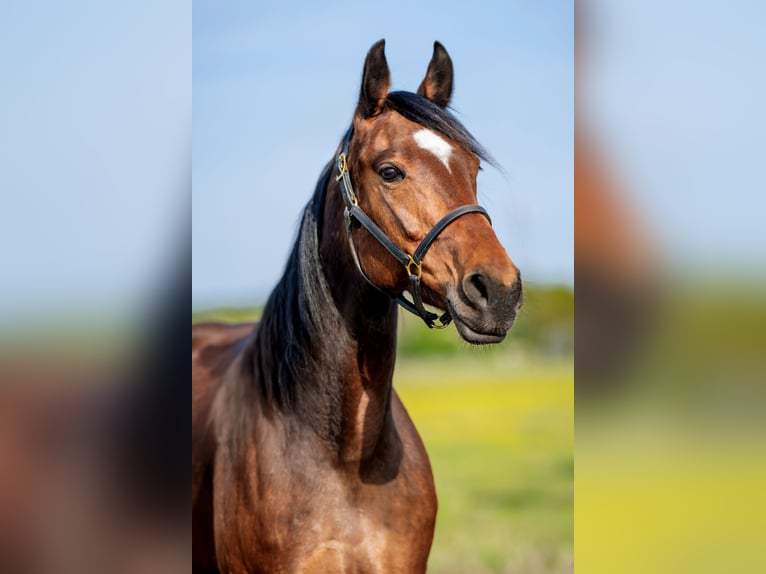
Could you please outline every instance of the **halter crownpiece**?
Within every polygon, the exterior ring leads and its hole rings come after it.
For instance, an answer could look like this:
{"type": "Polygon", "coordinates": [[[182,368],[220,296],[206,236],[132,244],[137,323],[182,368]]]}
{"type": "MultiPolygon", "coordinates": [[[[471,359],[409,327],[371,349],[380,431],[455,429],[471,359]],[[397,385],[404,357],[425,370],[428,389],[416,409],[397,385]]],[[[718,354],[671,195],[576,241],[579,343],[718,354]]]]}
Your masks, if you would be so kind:
{"type": "Polygon", "coordinates": [[[421,281],[423,260],[432,243],[445,228],[460,217],[469,213],[480,213],[491,223],[490,217],[484,208],[478,205],[465,205],[452,210],[435,224],[418,246],[412,255],[399,248],[372,220],[359,206],[357,197],[353,189],[348,164],[348,150],[354,128],[349,128],[345,136],[341,150],[336,160],[336,179],[339,183],[342,197],[345,205],[344,214],[345,227],[353,259],[358,270],[365,280],[379,291],[391,297],[406,310],[421,317],[429,328],[445,328],[453,319],[447,310],[441,315],[428,311],[424,306],[421,293],[421,281]],[[393,296],[385,292],[372,281],[362,269],[352,236],[352,219],[360,223],[390,253],[403,265],[409,277],[412,302],[404,297],[404,293],[393,296]]]}

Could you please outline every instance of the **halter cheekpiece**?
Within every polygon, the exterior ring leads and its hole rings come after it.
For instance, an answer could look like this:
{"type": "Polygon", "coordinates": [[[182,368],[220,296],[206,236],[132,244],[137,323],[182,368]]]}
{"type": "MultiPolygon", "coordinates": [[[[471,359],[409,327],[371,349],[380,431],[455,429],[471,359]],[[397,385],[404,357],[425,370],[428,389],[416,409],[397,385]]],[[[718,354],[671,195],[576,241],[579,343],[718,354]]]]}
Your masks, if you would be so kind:
{"type": "Polygon", "coordinates": [[[446,227],[460,217],[469,213],[481,213],[491,224],[491,220],[485,209],[478,205],[465,205],[452,210],[435,224],[418,246],[412,255],[399,248],[372,220],[360,207],[352,185],[348,164],[348,150],[354,129],[350,127],[345,136],[341,150],[336,160],[336,179],[339,183],[342,197],[345,205],[344,214],[346,232],[354,262],[359,272],[369,284],[392,298],[406,310],[421,317],[429,328],[445,328],[453,319],[447,310],[441,315],[428,311],[424,306],[421,293],[422,261],[433,242],[446,227]],[[403,265],[409,277],[412,301],[404,297],[404,293],[393,295],[388,294],[375,284],[362,269],[352,236],[352,220],[358,221],[390,253],[403,265]]]}

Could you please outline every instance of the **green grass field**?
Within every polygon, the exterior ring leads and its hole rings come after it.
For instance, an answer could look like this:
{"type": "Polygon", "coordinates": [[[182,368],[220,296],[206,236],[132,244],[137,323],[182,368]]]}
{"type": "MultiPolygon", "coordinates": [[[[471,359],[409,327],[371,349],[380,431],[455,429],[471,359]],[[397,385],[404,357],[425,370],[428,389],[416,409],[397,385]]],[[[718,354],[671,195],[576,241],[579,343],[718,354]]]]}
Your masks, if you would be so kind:
{"type": "Polygon", "coordinates": [[[572,568],[573,542],[573,392],[571,363],[514,365],[512,356],[465,352],[450,360],[403,360],[396,365],[395,386],[426,444],[433,468],[439,501],[435,540],[429,563],[429,573],[516,573],[521,574],[570,572],[572,568]]]}

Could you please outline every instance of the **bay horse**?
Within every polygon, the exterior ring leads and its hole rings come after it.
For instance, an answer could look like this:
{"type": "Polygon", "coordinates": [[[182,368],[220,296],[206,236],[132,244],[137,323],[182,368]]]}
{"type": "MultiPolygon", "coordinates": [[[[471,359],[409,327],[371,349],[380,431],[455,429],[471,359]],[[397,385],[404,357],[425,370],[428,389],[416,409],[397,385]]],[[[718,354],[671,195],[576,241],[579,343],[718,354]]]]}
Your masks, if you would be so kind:
{"type": "Polygon", "coordinates": [[[357,109],[332,161],[325,167],[305,211],[282,277],[268,299],[259,324],[196,324],[192,332],[192,474],[193,560],[195,572],[278,573],[309,572],[424,572],[433,538],[437,501],[431,468],[423,443],[393,387],[398,304],[421,317],[429,327],[443,327],[453,320],[462,339],[475,344],[498,343],[511,327],[522,302],[520,274],[493,232],[487,213],[476,202],[476,179],[481,160],[492,159],[447,109],[453,86],[453,67],[449,55],[438,41],[418,92],[389,92],[390,78],[382,39],[366,55],[357,109]],[[428,310],[425,305],[443,310],[438,314],[428,310]]]}

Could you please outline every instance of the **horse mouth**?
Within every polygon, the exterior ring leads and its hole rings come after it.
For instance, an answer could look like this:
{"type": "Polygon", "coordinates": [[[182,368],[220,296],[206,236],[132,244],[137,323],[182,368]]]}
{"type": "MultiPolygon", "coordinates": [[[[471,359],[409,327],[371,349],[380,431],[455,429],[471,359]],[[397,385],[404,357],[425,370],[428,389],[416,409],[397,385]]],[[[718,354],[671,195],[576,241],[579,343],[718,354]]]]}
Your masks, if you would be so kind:
{"type": "Polygon", "coordinates": [[[448,301],[449,312],[460,336],[468,343],[476,345],[495,344],[504,340],[506,336],[508,329],[483,329],[476,326],[471,326],[456,310],[452,302],[448,301]]]}

